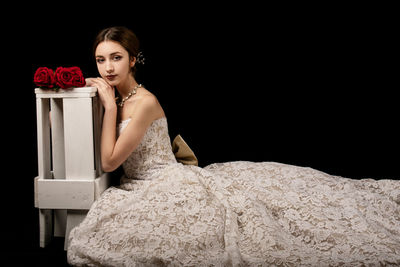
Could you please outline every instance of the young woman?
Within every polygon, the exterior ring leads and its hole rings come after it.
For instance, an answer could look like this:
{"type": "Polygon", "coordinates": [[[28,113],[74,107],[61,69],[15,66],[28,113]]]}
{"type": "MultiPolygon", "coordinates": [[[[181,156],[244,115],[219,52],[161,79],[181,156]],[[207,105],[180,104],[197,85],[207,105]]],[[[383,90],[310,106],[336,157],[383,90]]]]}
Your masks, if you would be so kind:
{"type": "Polygon", "coordinates": [[[120,28],[106,29],[98,35],[95,44],[95,57],[97,64],[98,70],[102,78],[90,78],[86,80],[88,86],[94,86],[98,88],[99,95],[105,110],[102,132],[101,155],[103,169],[107,172],[113,171],[123,163],[139,144],[151,122],[157,119],[165,116],[162,108],[158,102],[155,96],[148,91],[135,80],[136,62],[139,47],[139,43],[136,37],[132,32],[120,28]],[[118,122],[130,120],[125,132],[117,139],[116,126],[118,122]],[[120,97],[117,107],[115,99],[115,90],[117,90],[120,97]]]}
{"type": "Polygon", "coordinates": [[[105,171],[112,171],[122,164],[124,173],[120,186],[108,188],[93,205],[84,221],[71,231],[69,238],[68,261],[72,265],[111,266],[171,265],[182,266],[267,266],[271,265],[314,266],[400,265],[400,181],[390,180],[355,180],[334,176],[312,169],[271,162],[256,163],[243,161],[213,164],[204,168],[178,163],[172,152],[166,117],[156,97],[135,80],[135,70],[140,43],[131,31],[122,27],[111,27],[100,32],[95,42],[95,57],[101,78],[88,78],[87,85],[96,86],[105,109],[102,133],[101,150],[102,165],[105,171]],[[120,97],[115,102],[116,91],[120,97]]]}

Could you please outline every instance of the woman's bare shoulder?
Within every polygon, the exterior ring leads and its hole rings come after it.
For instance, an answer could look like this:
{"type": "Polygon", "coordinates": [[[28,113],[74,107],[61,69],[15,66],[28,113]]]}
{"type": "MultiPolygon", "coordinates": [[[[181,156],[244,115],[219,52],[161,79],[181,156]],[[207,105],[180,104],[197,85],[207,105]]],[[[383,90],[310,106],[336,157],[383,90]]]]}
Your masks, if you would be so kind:
{"type": "MultiPolygon", "coordinates": [[[[154,119],[156,119],[160,117],[165,116],[164,112],[156,96],[152,93],[147,90],[138,95],[138,96],[136,100],[135,107],[135,109],[131,112],[137,114],[138,112],[142,113],[142,115],[146,114],[146,117],[149,116],[154,119]]],[[[132,116],[134,115],[133,113],[132,116]]]]}

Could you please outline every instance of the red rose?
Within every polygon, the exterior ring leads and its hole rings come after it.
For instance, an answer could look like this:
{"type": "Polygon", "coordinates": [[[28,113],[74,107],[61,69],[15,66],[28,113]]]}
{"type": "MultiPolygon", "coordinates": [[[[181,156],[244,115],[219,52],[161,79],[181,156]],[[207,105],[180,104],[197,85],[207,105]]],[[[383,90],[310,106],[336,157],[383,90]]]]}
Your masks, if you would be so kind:
{"type": "Polygon", "coordinates": [[[71,88],[72,87],[81,87],[85,86],[86,83],[84,77],[80,68],[78,67],[68,67],[66,68],[62,67],[58,67],[56,70],[55,74],[56,84],[62,88],[63,89],[71,88]]]}
{"type": "Polygon", "coordinates": [[[34,75],[34,82],[37,86],[41,87],[45,87],[50,89],[54,87],[55,83],[55,77],[54,72],[53,70],[46,67],[39,67],[36,71],[34,75]]]}

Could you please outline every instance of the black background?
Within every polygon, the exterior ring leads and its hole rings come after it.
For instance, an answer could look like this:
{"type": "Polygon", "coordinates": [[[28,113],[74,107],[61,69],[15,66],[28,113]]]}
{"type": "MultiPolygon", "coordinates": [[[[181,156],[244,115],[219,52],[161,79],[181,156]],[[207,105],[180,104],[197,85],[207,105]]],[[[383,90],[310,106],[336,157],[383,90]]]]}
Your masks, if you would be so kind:
{"type": "Polygon", "coordinates": [[[33,206],[33,179],[37,174],[36,115],[33,75],[37,67],[79,66],[86,77],[98,76],[92,53],[92,42],[97,32],[106,27],[118,25],[127,26],[138,35],[145,58],[145,65],[138,67],[137,80],[157,96],[167,115],[171,138],[180,133],[197,155],[201,167],[216,162],[241,160],[258,161],[273,161],[315,168],[330,174],[353,178],[396,179],[400,177],[398,166],[399,141],[398,112],[398,70],[396,31],[391,7],[358,5],[352,6],[281,5],[277,6],[243,4],[214,5],[157,4],[149,8],[133,3],[129,6],[125,3],[98,4],[84,9],[77,3],[63,3],[61,7],[50,8],[44,4],[30,9],[28,15],[15,12],[3,25],[3,76],[6,80],[2,93],[3,148],[6,154],[3,158],[3,199],[5,229],[4,242],[9,258],[15,253],[26,259],[32,258],[34,263],[55,262],[56,256],[65,257],[60,246],[47,250],[38,248],[38,223],[37,211],[33,206]]]}

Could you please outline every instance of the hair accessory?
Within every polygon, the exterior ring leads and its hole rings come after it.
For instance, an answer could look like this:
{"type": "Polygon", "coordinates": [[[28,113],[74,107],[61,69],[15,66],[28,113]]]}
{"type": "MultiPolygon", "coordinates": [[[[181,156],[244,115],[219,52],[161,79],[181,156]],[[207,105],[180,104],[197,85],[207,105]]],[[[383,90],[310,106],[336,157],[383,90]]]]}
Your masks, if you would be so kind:
{"type": "Polygon", "coordinates": [[[143,55],[143,52],[140,51],[137,55],[136,58],[136,62],[143,65],[145,64],[145,59],[143,55]]]}

